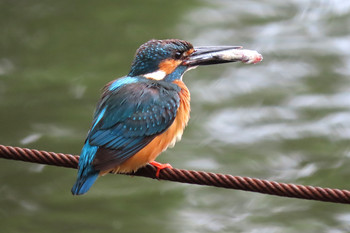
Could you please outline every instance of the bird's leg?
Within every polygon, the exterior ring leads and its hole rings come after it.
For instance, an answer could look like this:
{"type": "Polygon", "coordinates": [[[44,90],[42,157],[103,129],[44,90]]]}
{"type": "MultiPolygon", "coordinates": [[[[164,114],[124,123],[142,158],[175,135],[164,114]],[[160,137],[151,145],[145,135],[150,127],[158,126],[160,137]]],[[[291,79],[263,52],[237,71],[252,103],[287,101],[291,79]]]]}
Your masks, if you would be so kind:
{"type": "Polygon", "coordinates": [[[169,163],[163,164],[159,163],[155,161],[151,161],[153,162],[150,162],[150,164],[157,168],[156,175],[157,180],[159,178],[160,170],[164,169],[165,168],[172,168],[172,167],[169,163]]]}

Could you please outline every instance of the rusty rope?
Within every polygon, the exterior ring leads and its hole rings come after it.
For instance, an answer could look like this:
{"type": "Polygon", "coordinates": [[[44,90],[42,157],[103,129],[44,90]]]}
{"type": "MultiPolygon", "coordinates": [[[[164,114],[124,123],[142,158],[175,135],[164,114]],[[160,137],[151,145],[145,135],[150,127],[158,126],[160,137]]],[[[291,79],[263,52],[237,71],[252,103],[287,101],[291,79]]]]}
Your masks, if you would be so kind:
{"type": "MultiPolygon", "coordinates": [[[[218,187],[248,191],[280,196],[329,202],[342,203],[350,204],[350,190],[344,190],[316,187],[282,183],[246,177],[219,174],[171,168],[161,170],[159,178],[160,180],[164,180],[201,185],[213,186],[218,187]]],[[[30,149],[0,145],[0,158],[10,159],[43,164],[59,166],[71,168],[77,168],[79,157],[68,154],[40,151],[34,149],[30,149]]],[[[156,168],[151,165],[147,165],[136,172],[128,175],[141,176],[155,179],[156,168]]]]}

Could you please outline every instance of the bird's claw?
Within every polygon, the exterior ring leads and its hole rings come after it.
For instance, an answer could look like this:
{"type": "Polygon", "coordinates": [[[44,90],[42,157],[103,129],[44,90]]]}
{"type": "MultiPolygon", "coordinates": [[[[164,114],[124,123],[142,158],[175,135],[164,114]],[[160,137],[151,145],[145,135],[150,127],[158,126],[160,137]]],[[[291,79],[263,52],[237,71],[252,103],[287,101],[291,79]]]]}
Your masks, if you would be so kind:
{"type": "Polygon", "coordinates": [[[172,167],[169,163],[163,164],[159,163],[155,161],[151,161],[153,162],[150,162],[150,164],[157,168],[156,175],[157,180],[159,178],[160,170],[167,168],[172,168],[172,167]]]}

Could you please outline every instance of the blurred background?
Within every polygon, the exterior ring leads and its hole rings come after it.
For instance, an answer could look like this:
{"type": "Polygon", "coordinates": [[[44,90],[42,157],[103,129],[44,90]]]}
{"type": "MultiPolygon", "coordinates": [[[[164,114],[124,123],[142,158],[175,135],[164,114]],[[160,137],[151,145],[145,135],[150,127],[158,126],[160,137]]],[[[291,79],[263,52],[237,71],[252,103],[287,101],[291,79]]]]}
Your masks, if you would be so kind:
{"type": "MultiPolygon", "coordinates": [[[[136,49],[150,39],[178,38],[187,40],[196,45],[241,45],[248,49],[258,50],[264,57],[263,62],[256,65],[236,63],[201,68],[186,74],[184,80],[192,93],[192,106],[191,119],[181,142],[158,158],[158,162],[167,162],[178,168],[199,170],[260,178],[285,182],[350,190],[350,1],[342,0],[307,1],[301,0],[274,1],[270,0],[249,0],[123,1],[72,1],[0,0],[0,144],[75,154],[79,154],[92,120],[92,115],[102,87],[111,80],[127,74],[136,49]]],[[[350,232],[350,208],[344,205],[275,197],[247,192],[156,181],[149,179],[119,175],[108,175],[98,180],[86,196],[72,197],[70,190],[76,178],[76,170],[0,159],[0,232],[141,232],[329,232],[350,232]]]]}

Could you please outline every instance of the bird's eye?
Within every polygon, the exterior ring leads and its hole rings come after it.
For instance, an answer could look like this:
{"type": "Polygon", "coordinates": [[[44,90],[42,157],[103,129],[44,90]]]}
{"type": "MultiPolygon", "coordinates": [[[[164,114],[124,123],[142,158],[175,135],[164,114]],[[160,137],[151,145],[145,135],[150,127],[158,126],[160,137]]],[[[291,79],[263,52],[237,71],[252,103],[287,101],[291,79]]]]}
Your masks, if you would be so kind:
{"type": "Polygon", "coordinates": [[[175,59],[180,59],[182,55],[182,53],[180,52],[176,52],[175,55],[175,59]]]}

